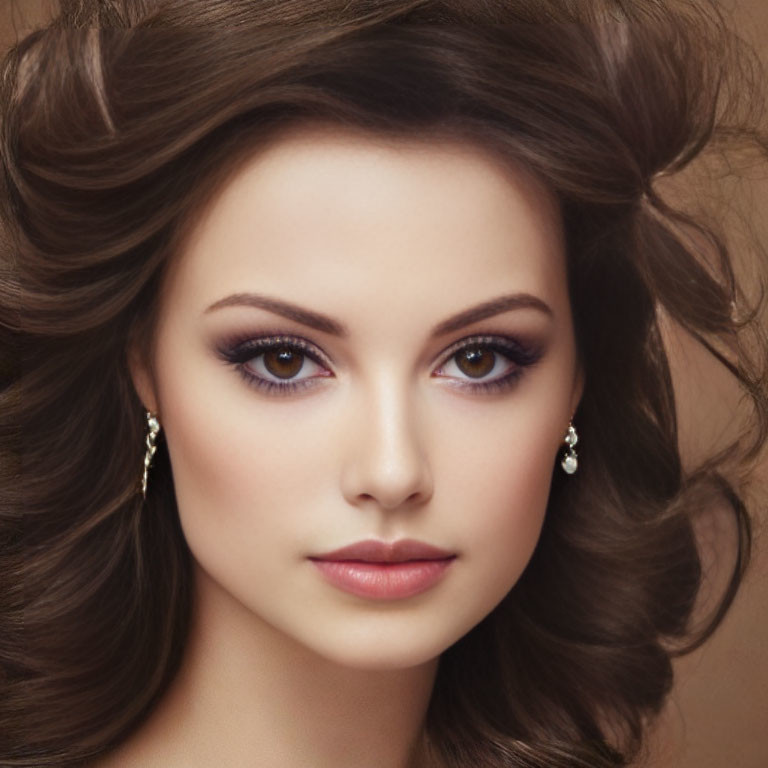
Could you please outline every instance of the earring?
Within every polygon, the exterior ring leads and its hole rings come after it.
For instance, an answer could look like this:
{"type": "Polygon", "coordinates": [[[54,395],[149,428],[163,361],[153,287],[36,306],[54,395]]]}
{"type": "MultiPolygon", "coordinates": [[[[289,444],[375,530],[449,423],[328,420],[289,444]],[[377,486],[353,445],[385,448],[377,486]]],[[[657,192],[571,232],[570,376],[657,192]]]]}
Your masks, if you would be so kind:
{"type": "Polygon", "coordinates": [[[143,498],[146,499],[146,493],[149,468],[156,450],[156,439],[161,428],[156,415],[146,411],[146,417],[148,429],[148,433],[146,437],[146,450],[144,458],[144,465],[141,488],[143,498]]]}
{"type": "Polygon", "coordinates": [[[573,447],[578,443],[578,435],[571,421],[569,424],[568,430],[564,438],[564,442],[568,448],[561,462],[561,466],[567,474],[572,475],[577,471],[578,465],[577,455],[573,447]]]}

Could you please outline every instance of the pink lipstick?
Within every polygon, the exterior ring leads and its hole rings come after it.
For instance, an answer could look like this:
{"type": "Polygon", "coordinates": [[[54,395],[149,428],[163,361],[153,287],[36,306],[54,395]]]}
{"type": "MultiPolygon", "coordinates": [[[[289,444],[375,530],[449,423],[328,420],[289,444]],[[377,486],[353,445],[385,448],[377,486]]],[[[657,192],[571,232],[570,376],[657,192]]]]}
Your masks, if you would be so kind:
{"type": "Polygon", "coordinates": [[[442,577],[455,558],[455,554],[415,540],[405,539],[389,543],[373,540],[362,541],[336,550],[309,558],[330,584],[353,595],[373,599],[384,600],[403,599],[423,592],[435,585],[442,577]]]}

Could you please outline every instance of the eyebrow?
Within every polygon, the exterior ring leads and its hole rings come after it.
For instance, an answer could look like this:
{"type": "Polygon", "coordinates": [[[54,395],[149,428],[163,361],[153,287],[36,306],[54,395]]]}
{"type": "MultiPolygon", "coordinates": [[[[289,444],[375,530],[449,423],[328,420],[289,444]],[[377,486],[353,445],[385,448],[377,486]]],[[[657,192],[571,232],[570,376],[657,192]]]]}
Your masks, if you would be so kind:
{"type": "MultiPolygon", "coordinates": [[[[328,316],[280,299],[254,293],[237,293],[218,300],[207,308],[204,314],[226,307],[241,306],[263,309],[328,334],[340,337],[349,337],[349,330],[344,324],[328,316]]],[[[534,309],[550,317],[554,315],[552,310],[542,299],[527,293],[514,293],[500,296],[467,309],[439,323],[432,329],[431,337],[437,337],[453,332],[471,324],[508,311],[520,309],[534,309]]]]}

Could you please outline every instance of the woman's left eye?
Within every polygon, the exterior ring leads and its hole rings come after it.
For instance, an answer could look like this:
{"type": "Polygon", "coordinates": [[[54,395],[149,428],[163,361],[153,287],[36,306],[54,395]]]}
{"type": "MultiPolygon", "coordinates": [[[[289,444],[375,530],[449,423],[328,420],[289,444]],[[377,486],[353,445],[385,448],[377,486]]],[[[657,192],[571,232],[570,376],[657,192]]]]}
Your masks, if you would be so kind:
{"type": "Polygon", "coordinates": [[[459,382],[456,386],[471,391],[499,391],[515,383],[529,366],[538,361],[541,355],[538,351],[528,348],[509,338],[489,336],[491,337],[478,337],[464,341],[450,349],[446,360],[434,374],[438,376],[455,379],[459,382]]]}

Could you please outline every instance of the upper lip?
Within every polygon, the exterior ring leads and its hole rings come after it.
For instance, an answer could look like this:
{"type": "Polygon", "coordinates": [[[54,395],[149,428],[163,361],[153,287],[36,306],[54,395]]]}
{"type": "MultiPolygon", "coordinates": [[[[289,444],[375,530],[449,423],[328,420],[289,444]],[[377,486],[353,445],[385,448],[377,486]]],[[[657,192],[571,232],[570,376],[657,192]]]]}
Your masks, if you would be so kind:
{"type": "Polygon", "coordinates": [[[408,539],[403,539],[392,542],[386,542],[375,540],[367,540],[355,543],[329,552],[314,556],[309,559],[318,560],[352,560],[370,562],[402,562],[414,560],[435,560],[455,557],[454,553],[439,548],[416,540],[408,539]]]}

